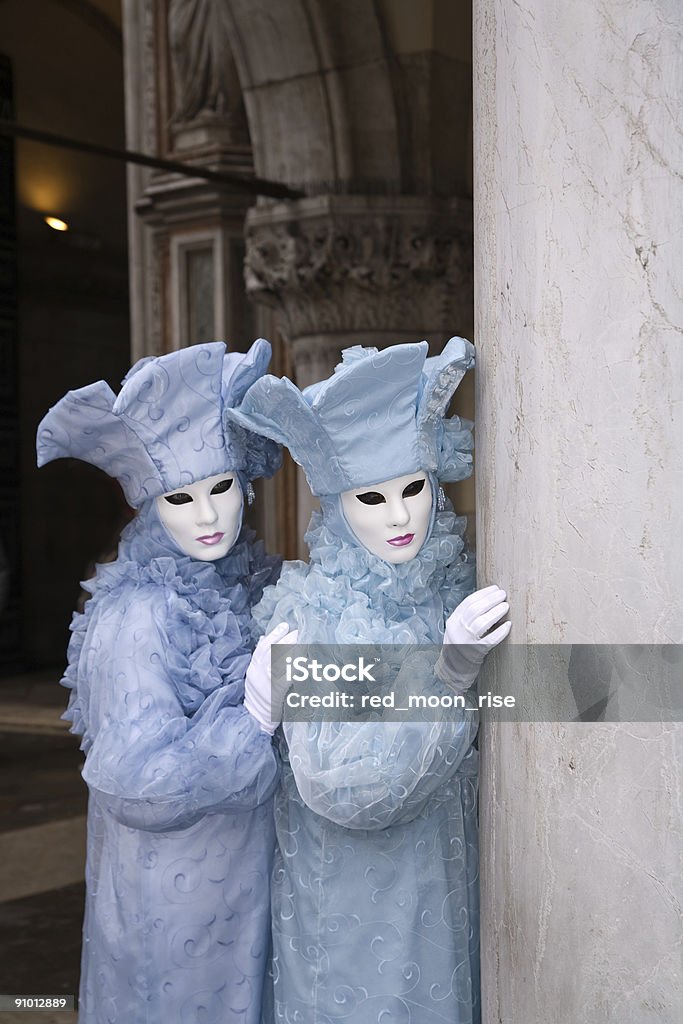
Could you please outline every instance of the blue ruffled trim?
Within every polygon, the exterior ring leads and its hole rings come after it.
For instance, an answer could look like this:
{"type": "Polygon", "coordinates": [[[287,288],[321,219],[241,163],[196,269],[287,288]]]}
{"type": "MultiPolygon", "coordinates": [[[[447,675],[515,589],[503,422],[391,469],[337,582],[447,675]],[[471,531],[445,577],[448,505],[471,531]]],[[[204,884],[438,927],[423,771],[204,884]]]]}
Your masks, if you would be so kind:
{"type": "Polygon", "coordinates": [[[264,587],[277,579],[281,563],[279,557],[266,555],[262,541],[256,541],[254,532],[244,527],[234,546],[224,558],[214,562],[201,562],[175,552],[174,545],[155,517],[153,507],[144,507],[140,514],[123,532],[116,561],[98,566],[95,577],[81,584],[91,595],[83,613],[74,613],[70,627],[72,634],[68,649],[68,666],[60,683],[71,691],[68,707],[62,717],[71,722],[71,732],[83,735],[82,749],[88,749],[92,741],[88,734],[89,680],[78,671],[84,646],[94,638],[87,636],[94,616],[103,601],[114,604],[128,600],[135,589],[150,584],[163,590],[169,615],[163,626],[172,644],[166,651],[169,677],[186,714],[190,716],[200,708],[206,698],[220,686],[232,688],[226,703],[237,704],[243,699],[244,674],[259,633],[251,617],[251,610],[262,594],[264,587]]]}
{"type": "Polygon", "coordinates": [[[415,558],[403,564],[391,564],[373,555],[360,545],[348,543],[330,530],[319,513],[314,513],[306,540],[310,550],[310,564],[298,561],[285,564],[277,585],[266,588],[262,599],[253,610],[254,620],[262,632],[267,632],[280,622],[287,621],[291,628],[299,629],[299,643],[441,643],[446,618],[475,587],[475,566],[464,550],[463,537],[467,520],[448,510],[437,514],[431,535],[415,558]]]}
{"type": "Polygon", "coordinates": [[[456,482],[467,478],[472,474],[473,425],[470,421],[454,416],[450,419],[441,421],[441,431],[439,436],[436,475],[439,481],[446,482],[456,482]]]}

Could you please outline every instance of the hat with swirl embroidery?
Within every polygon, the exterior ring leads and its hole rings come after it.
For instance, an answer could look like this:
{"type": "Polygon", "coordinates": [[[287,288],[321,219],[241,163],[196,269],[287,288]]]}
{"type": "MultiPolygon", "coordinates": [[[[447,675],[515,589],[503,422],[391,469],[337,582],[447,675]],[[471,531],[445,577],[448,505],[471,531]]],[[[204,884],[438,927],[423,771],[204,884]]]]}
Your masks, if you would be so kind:
{"type": "Polygon", "coordinates": [[[286,444],[296,462],[303,467],[312,491],[319,496],[335,494],[420,470],[433,471],[441,481],[457,481],[471,474],[472,424],[457,417],[444,419],[450,399],[465,374],[474,364],[474,348],[467,340],[452,337],[439,357],[427,358],[428,342],[396,345],[382,350],[357,346],[343,350],[342,361],[329,379],[300,390],[289,380],[266,375],[252,385],[240,406],[228,412],[229,417],[246,428],[286,444]]]}
{"type": "Polygon", "coordinates": [[[104,380],[67,393],[43,418],[37,431],[37,454],[39,467],[60,457],[73,457],[95,465],[118,480],[130,505],[137,508],[146,500],[225,471],[242,471],[248,480],[274,474],[282,459],[278,444],[227,418],[229,409],[241,401],[249,387],[264,374],[271,356],[270,343],[258,338],[246,354],[226,351],[225,343],[215,342],[190,346],[159,357],[147,357],[137,362],[125,377],[117,397],[104,380]]]}

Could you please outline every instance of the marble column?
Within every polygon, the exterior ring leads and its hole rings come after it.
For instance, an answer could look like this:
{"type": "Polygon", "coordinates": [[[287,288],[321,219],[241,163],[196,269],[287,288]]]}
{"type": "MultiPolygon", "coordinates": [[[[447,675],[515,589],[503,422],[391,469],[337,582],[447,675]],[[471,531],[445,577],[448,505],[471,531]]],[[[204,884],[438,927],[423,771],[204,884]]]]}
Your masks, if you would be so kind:
{"type": "MultiPolygon", "coordinates": [[[[340,358],[341,349],[355,344],[380,347],[427,338],[437,351],[452,334],[470,336],[472,312],[472,258],[471,203],[463,199],[441,200],[416,196],[321,195],[287,203],[261,203],[247,213],[245,276],[249,296],[276,310],[283,334],[290,346],[295,381],[301,388],[330,375],[340,358]]],[[[301,541],[314,504],[301,474],[298,489],[298,533],[301,541]]],[[[302,558],[307,553],[301,542],[302,558]]]]}
{"type": "MultiPolygon", "coordinates": [[[[480,582],[500,582],[512,602],[513,641],[534,644],[673,644],[681,641],[683,558],[683,306],[679,281],[683,257],[681,102],[683,98],[683,7],[672,0],[527,0],[479,0],[474,6],[475,341],[478,347],[478,545],[480,582]]],[[[482,740],[482,955],[485,1024],[672,1024],[683,1017],[680,976],[681,726],[666,722],[488,724],[482,740]]]]}

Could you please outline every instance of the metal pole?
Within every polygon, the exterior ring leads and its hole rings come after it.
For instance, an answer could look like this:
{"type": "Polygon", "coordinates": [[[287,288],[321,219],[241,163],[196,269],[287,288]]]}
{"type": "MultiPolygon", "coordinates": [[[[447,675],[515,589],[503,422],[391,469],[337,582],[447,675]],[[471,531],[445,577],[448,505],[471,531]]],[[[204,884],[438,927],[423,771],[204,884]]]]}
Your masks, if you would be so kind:
{"type": "Polygon", "coordinates": [[[253,195],[261,195],[279,199],[298,199],[304,197],[304,193],[280,183],[256,177],[245,178],[237,175],[214,171],[201,167],[127,150],[82,141],[57,134],[35,129],[0,118],[0,135],[10,136],[27,139],[38,143],[76,150],[107,158],[141,165],[177,173],[190,177],[199,178],[246,192],[253,195]]]}

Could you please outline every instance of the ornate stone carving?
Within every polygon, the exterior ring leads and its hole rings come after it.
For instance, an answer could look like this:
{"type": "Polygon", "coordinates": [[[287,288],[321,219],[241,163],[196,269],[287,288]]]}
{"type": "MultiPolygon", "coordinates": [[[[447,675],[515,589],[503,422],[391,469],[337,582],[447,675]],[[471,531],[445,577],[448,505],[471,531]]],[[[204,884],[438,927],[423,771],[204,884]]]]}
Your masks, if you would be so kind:
{"type": "Polygon", "coordinates": [[[472,319],[472,246],[471,207],[465,202],[414,198],[346,197],[327,196],[252,209],[248,217],[245,273],[248,293],[255,300],[275,306],[282,315],[284,333],[290,338],[339,331],[435,332],[469,329],[472,319]]]}

